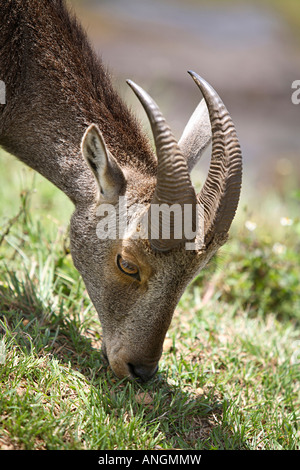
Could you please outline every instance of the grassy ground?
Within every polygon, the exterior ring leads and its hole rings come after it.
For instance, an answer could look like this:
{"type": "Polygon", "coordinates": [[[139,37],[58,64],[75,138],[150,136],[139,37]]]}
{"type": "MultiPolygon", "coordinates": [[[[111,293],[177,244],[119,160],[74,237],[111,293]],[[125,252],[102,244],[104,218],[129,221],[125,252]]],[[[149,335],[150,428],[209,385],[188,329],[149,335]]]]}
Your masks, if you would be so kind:
{"type": "Polygon", "coordinates": [[[178,307],[166,341],[159,374],[147,385],[117,380],[100,355],[101,328],[81,280],[72,263],[68,249],[67,226],[71,205],[52,186],[3,156],[0,160],[0,174],[6,174],[1,186],[0,265],[0,449],[299,449],[300,307],[299,267],[300,259],[299,193],[288,190],[281,197],[270,195],[264,197],[264,203],[246,207],[243,202],[231,233],[231,240],[205,270],[186,291],[178,307]]]}

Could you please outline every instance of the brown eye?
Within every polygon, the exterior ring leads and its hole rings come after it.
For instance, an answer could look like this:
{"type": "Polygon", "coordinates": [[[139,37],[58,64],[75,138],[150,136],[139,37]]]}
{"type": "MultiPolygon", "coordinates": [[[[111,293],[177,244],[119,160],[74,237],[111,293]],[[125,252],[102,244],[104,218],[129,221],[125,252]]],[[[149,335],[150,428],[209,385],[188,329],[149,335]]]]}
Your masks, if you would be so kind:
{"type": "Polygon", "coordinates": [[[117,265],[121,272],[136,279],[140,281],[140,275],[139,270],[137,266],[131,262],[125,259],[120,255],[117,255],[117,265]]]}

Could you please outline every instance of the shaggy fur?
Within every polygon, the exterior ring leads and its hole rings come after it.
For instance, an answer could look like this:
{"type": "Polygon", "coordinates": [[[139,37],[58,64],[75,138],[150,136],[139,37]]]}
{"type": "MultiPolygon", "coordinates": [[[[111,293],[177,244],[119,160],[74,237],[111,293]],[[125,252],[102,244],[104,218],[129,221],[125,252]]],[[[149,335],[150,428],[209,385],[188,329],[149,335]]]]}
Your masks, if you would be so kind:
{"type": "Polygon", "coordinates": [[[68,187],[66,176],[71,167],[73,173],[72,186],[74,186],[74,174],[78,174],[79,182],[84,178],[88,180],[86,173],[87,167],[79,152],[82,135],[89,124],[96,123],[103,134],[107,147],[117,158],[121,165],[137,168],[144,174],[155,175],[156,161],[149,143],[135,119],[114,89],[108,72],[92,49],[83,30],[74,17],[70,15],[62,0],[2,0],[1,5],[0,63],[0,78],[6,85],[8,106],[0,105],[0,144],[9,151],[52,181],[72,198],[74,202],[80,197],[80,184],[76,187],[68,187]]]}

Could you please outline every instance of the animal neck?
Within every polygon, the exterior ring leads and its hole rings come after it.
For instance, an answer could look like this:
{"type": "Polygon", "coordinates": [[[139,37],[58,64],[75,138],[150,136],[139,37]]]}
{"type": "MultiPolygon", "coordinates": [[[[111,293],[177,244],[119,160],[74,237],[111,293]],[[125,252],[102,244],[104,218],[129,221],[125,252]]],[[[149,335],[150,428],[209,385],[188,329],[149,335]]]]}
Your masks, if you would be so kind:
{"type": "Polygon", "coordinates": [[[75,204],[85,199],[93,198],[96,190],[93,177],[80,152],[80,143],[85,130],[89,124],[96,123],[103,135],[108,148],[121,165],[132,167],[155,175],[156,162],[149,144],[136,121],[113,88],[108,72],[93,52],[83,31],[74,18],[70,17],[62,0],[13,0],[14,7],[10,9],[10,3],[6,2],[2,9],[2,19],[0,43],[0,62],[1,78],[6,84],[6,105],[0,107],[0,144],[8,151],[44,176],[67,194],[75,204]]]}

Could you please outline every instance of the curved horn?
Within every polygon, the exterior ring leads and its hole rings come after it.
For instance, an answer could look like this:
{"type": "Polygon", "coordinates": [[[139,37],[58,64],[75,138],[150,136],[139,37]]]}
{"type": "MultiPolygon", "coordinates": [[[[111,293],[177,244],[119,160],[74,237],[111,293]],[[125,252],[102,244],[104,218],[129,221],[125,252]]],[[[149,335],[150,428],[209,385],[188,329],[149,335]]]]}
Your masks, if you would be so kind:
{"type": "Polygon", "coordinates": [[[188,71],[200,89],[208,107],[212,130],[212,153],[210,166],[208,175],[203,187],[198,196],[199,202],[204,206],[205,222],[205,244],[207,245],[215,235],[223,235],[227,234],[235,214],[239,200],[242,177],[242,158],[241,151],[235,128],[232,120],[223,102],[214,89],[202,78],[194,72],[188,71]]]}
{"type": "MultiPolygon", "coordinates": [[[[149,119],[151,126],[155,144],[158,163],[157,172],[157,182],[154,194],[151,203],[150,218],[148,219],[149,227],[151,227],[150,241],[152,248],[158,251],[168,251],[183,241],[183,236],[182,225],[181,230],[182,237],[175,239],[174,217],[170,219],[170,236],[163,239],[159,229],[163,229],[162,224],[162,220],[164,220],[164,207],[162,206],[159,216],[151,219],[152,208],[154,204],[167,204],[166,210],[170,217],[170,207],[174,204],[179,204],[182,209],[184,204],[190,204],[196,208],[197,200],[195,191],[191,182],[186,161],[175,139],[160,110],[157,105],[149,95],[140,87],[130,80],[126,80],[134,92],[143,106],[149,119]],[[159,234],[158,238],[152,236],[153,233],[159,234]]],[[[183,218],[183,209],[181,212],[183,218]]]]}

